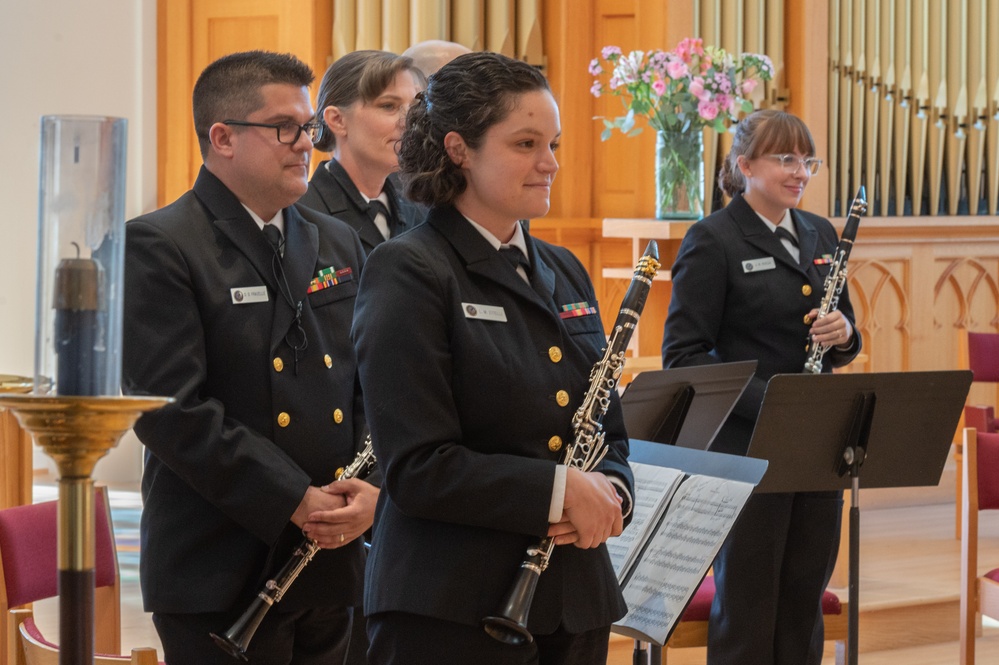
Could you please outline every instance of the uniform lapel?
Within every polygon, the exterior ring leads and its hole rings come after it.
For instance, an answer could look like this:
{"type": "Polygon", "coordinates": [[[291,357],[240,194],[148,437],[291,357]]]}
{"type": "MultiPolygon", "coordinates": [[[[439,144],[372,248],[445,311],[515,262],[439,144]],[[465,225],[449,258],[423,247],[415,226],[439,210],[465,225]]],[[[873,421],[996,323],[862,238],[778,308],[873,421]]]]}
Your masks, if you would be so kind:
{"type": "MultiPolygon", "coordinates": [[[[761,250],[778,261],[800,272],[804,272],[803,268],[794,260],[775,233],[771,231],[741,195],[737,195],[728,206],[731,216],[742,232],[746,242],[761,250]]],[[[800,255],[805,256],[804,248],[799,239],[800,255]]],[[[813,239],[813,251],[815,240],[813,239]]]]}
{"type": "Polygon", "coordinates": [[[245,256],[267,285],[276,291],[278,285],[272,269],[273,250],[262,232],[236,197],[218,178],[202,167],[193,189],[198,198],[206,207],[214,219],[214,224],[245,256]]]}
{"type": "MultiPolygon", "coordinates": [[[[279,302],[276,307],[272,331],[273,338],[283,338],[293,323],[300,303],[304,305],[309,284],[317,265],[319,245],[317,228],[303,219],[294,206],[284,209],[285,235],[286,240],[284,259],[282,263],[291,303],[286,303],[284,297],[279,295],[279,302]]],[[[282,283],[281,288],[286,288],[282,283]]]]}
{"type": "MultiPolygon", "coordinates": [[[[542,303],[542,296],[524,281],[515,271],[511,270],[510,265],[490,243],[453,207],[431,209],[427,221],[447,239],[465,262],[468,271],[486,278],[532,302],[547,307],[547,300],[542,303]]],[[[554,290],[554,275],[550,269],[537,260],[537,251],[533,248],[531,259],[536,279],[545,280],[551,283],[550,289],[554,290]],[[539,276],[542,271],[546,273],[545,277],[539,276]]]]}
{"type": "Polygon", "coordinates": [[[818,232],[812,223],[802,215],[798,214],[796,210],[791,210],[793,220],[794,220],[798,237],[800,262],[800,267],[802,271],[807,271],[815,255],[818,242],[818,232]]]}
{"type": "Polygon", "coordinates": [[[356,229],[363,243],[372,246],[378,245],[386,239],[367,215],[368,203],[364,199],[346,171],[338,161],[330,160],[319,167],[328,170],[326,175],[330,176],[331,185],[342,195],[336,206],[339,210],[330,210],[330,215],[337,216],[337,211],[342,212],[351,208],[361,222],[356,229]]]}

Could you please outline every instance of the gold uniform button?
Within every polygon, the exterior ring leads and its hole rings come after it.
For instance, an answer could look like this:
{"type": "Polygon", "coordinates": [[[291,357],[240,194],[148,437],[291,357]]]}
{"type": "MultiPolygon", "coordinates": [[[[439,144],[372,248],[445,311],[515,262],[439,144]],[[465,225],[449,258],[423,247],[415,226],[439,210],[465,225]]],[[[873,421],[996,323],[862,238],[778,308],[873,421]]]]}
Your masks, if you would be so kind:
{"type": "Polygon", "coordinates": [[[809,325],[812,321],[809,315],[806,314],[803,318],[803,321],[805,325],[809,325]]]}
{"type": "Polygon", "coordinates": [[[340,467],[336,470],[335,475],[335,479],[339,480],[342,476],[345,471],[345,467],[340,467]]]}
{"type": "Polygon", "coordinates": [[[276,372],[281,372],[284,367],[284,363],[280,357],[275,357],[273,360],[273,366],[276,372]]]}
{"type": "Polygon", "coordinates": [[[567,392],[563,390],[561,390],[556,393],[556,401],[559,406],[564,407],[569,403],[569,396],[567,392]]]}
{"type": "Polygon", "coordinates": [[[551,452],[557,452],[561,449],[563,441],[559,436],[555,435],[549,439],[548,443],[548,447],[551,452]]]}
{"type": "Polygon", "coordinates": [[[808,284],[806,284],[802,286],[802,292],[804,296],[810,296],[812,293],[812,287],[808,284]]]}
{"type": "Polygon", "coordinates": [[[343,419],[343,413],[341,409],[338,408],[333,411],[333,418],[335,423],[338,424],[342,423],[343,419]]]}
{"type": "Polygon", "coordinates": [[[290,415],[286,412],[280,412],[277,418],[277,421],[280,427],[285,428],[290,424],[291,420],[290,415]]]}
{"type": "Polygon", "coordinates": [[[553,346],[549,348],[548,353],[550,360],[554,363],[558,363],[562,358],[562,351],[558,346],[553,346]]]}
{"type": "Polygon", "coordinates": [[[332,364],[333,364],[331,356],[327,353],[324,357],[324,362],[327,368],[332,368],[332,364]]]}

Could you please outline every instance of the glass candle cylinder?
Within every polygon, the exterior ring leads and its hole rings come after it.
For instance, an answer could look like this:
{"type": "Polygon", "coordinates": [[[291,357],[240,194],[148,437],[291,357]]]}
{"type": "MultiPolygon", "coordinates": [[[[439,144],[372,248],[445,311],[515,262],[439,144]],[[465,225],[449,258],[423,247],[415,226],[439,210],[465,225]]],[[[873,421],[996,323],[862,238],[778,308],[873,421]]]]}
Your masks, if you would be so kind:
{"type": "Polygon", "coordinates": [[[93,396],[120,395],[124,230],[125,173],[127,120],[119,118],[84,116],[43,116],[41,122],[41,153],[34,393],[42,395],[93,396]]]}

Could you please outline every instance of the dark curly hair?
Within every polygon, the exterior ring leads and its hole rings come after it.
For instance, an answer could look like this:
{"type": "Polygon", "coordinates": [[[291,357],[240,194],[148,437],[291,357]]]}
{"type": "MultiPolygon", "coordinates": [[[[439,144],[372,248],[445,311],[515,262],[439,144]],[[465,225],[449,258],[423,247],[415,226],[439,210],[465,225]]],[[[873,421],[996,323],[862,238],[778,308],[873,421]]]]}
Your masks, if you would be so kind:
{"type": "Polygon", "coordinates": [[[766,154],[799,152],[809,156],[815,156],[815,143],[808,128],[802,120],[787,112],[771,109],[763,109],[751,113],[738,122],[732,147],[721,168],[718,178],[719,187],[730,197],[745,191],[746,181],[737,164],[738,157],[744,156],[748,159],[754,159],[766,154]]]}
{"type": "Polygon", "coordinates": [[[481,145],[485,134],[492,126],[504,120],[515,107],[520,94],[540,90],[551,91],[547,81],[538,68],[493,52],[474,52],[457,57],[429,78],[427,90],[418,95],[407,116],[407,126],[400,143],[399,156],[400,169],[407,186],[407,196],[412,200],[432,206],[446,205],[453,202],[468,186],[461,168],[450,159],[444,145],[444,137],[450,132],[457,132],[468,146],[474,150],[481,145]]]}
{"type": "Polygon", "coordinates": [[[415,66],[411,58],[384,51],[374,50],[361,50],[349,53],[336,60],[329,66],[322,79],[317,96],[317,120],[323,123],[319,137],[315,142],[315,148],[330,153],[335,146],[335,136],[324,123],[323,112],[330,106],[345,108],[360,100],[366,104],[378,98],[392,83],[399,72],[408,71],[412,73],[419,88],[423,85],[423,75],[415,66]]]}

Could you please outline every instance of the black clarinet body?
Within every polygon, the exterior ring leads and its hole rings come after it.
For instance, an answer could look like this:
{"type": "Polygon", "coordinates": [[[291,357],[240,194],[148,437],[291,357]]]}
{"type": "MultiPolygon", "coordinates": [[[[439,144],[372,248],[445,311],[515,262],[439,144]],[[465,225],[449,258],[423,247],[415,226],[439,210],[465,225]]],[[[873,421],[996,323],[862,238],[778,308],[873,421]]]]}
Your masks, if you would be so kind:
{"type": "MultiPolygon", "coordinates": [[[[305,537],[275,576],[265,582],[264,586],[241,616],[224,634],[210,633],[211,637],[220,648],[239,660],[248,661],[247,651],[250,641],[270,608],[281,600],[302,571],[322,548],[314,540],[305,537]]],[[[351,463],[337,474],[336,481],[352,478],[365,478],[373,469],[376,462],[369,434],[363,448],[351,463]]]]}
{"type": "MultiPolygon", "coordinates": [[[[848,277],[847,263],[858,231],[861,216],[865,214],[868,206],[865,187],[861,185],[852,203],[848,217],[827,276],[824,283],[824,292],[816,319],[820,319],[838,308],[839,299],[848,277]]],[[[804,373],[819,374],[822,370],[822,359],[829,348],[813,341],[809,337],[807,349],[809,354],[804,365],[804,373]]]]}
{"type": "MultiPolygon", "coordinates": [[[[594,469],[606,454],[602,421],[608,410],[613,392],[617,387],[625,362],[625,353],[645,305],[654,277],[660,266],[657,243],[653,239],[648,245],[637,265],[602,357],[591,370],[589,388],[573,418],[574,441],[566,447],[563,464],[587,471],[594,469]]],[[[520,645],[533,642],[533,637],[527,628],[527,621],[540,575],[547,567],[555,547],[554,538],[547,537],[529,548],[498,613],[482,620],[483,629],[494,639],[512,645],[520,645]]]]}

